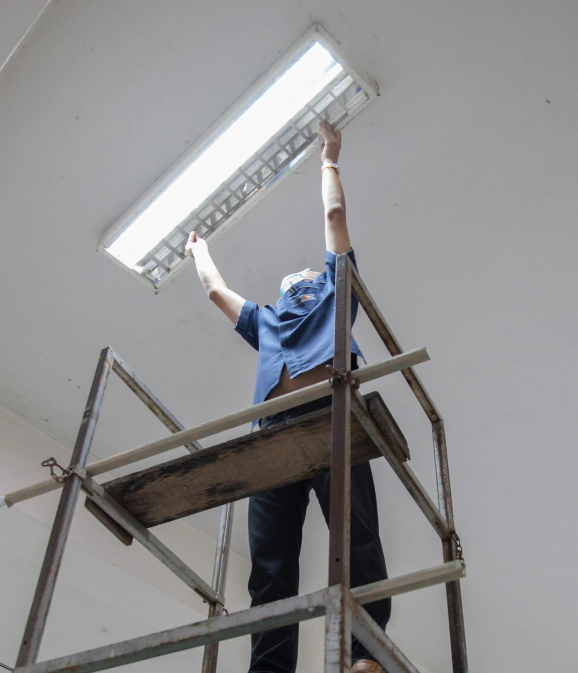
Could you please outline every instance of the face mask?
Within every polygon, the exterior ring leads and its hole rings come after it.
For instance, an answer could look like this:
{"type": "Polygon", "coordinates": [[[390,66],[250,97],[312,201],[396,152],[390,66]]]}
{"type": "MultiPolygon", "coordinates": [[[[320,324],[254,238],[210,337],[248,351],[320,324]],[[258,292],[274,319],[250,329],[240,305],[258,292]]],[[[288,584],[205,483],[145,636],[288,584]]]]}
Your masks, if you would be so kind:
{"type": "Polygon", "coordinates": [[[280,297],[294,284],[301,281],[306,279],[306,273],[311,270],[308,268],[300,272],[290,274],[282,279],[280,290],[280,297]]]}

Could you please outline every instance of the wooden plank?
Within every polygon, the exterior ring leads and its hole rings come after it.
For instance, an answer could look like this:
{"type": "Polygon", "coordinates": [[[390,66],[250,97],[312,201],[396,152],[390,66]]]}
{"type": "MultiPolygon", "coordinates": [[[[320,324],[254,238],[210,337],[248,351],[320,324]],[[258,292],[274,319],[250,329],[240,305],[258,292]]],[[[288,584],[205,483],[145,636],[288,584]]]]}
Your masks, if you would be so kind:
{"type": "Polygon", "coordinates": [[[377,424],[397,457],[402,463],[410,459],[410,454],[407,442],[401,430],[381,397],[378,393],[374,392],[365,396],[369,411],[374,420],[377,424]]]}
{"type": "MultiPolygon", "coordinates": [[[[263,491],[299,481],[328,471],[330,463],[331,408],[329,407],[285,423],[258,431],[178,459],[105,483],[104,486],[114,499],[147,527],[157,525],[247,497],[263,491]]],[[[382,455],[356,418],[352,415],[351,430],[351,448],[352,464],[362,463],[382,455]]]]}
{"type": "Polygon", "coordinates": [[[130,546],[133,540],[133,536],[105,512],[95,503],[87,497],[85,500],[85,508],[92,514],[112,533],[125,545],[130,546]]]}
{"type": "MultiPolygon", "coordinates": [[[[331,393],[328,380],[307,387],[264,402],[185,430],[141,446],[89,464],[86,468],[87,474],[93,477],[142,460],[213,435],[220,432],[240,426],[253,420],[280,412],[298,405],[313,401],[331,393]]],[[[426,348],[422,348],[407,352],[375,364],[362,367],[355,371],[355,378],[364,383],[414,366],[430,359],[426,348]]],[[[60,488],[63,486],[52,479],[50,479],[17,490],[0,497],[0,506],[12,506],[17,503],[60,488]]]]}

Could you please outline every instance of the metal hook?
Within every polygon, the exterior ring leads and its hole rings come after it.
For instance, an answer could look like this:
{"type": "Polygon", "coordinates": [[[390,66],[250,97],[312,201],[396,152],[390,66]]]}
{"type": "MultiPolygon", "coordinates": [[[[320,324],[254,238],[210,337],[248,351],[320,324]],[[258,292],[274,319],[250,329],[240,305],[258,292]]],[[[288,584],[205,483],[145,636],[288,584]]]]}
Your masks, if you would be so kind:
{"type": "Polygon", "coordinates": [[[454,541],[456,545],[456,550],[457,560],[459,560],[463,561],[463,550],[460,539],[458,535],[455,530],[451,530],[451,536],[454,541]]]}
{"type": "Polygon", "coordinates": [[[59,465],[56,460],[52,457],[51,457],[40,464],[44,467],[49,467],[50,469],[51,477],[58,483],[64,483],[66,479],[70,474],[70,469],[66,469],[59,465]],[[62,475],[58,475],[54,470],[55,467],[61,470],[62,475]]]}

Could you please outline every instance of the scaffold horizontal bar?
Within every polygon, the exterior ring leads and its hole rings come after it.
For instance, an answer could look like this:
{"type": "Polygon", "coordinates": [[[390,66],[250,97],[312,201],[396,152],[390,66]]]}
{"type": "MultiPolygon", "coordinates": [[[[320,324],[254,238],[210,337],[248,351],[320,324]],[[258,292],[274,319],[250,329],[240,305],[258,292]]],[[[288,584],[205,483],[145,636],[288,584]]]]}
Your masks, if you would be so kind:
{"type": "Polygon", "coordinates": [[[89,673],[210,644],[322,616],[325,612],[327,588],[314,593],[289,598],[231,614],[219,616],[200,622],[152,634],[39,663],[14,669],[16,673],[89,673]]]}
{"type": "Polygon", "coordinates": [[[369,603],[374,601],[423,588],[456,580],[466,576],[466,567],[464,561],[456,560],[428,569],[365,585],[351,590],[354,599],[361,604],[369,603]]]}
{"type": "MultiPolygon", "coordinates": [[[[325,614],[328,593],[333,587],[313,593],[286,599],[254,608],[153,634],[16,669],[17,673],[88,673],[221,641],[260,631],[314,618],[325,614]]],[[[465,564],[461,561],[454,561],[443,565],[356,588],[351,591],[354,600],[353,629],[356,636],[377,658],[381,657],[389,665],[388,672],[412,673],[415,669],[401,667],[400,659],[405,657],[359,605],[393,595],[465,577],[465,564]]]]}
{"type": "Polygon", "coordinates": [[[155,536],[108,494],[103,487],[87,476],[83,481],[82,488],[93,501],[107,514],[119,524],[189,587],[210,603],[220,602],[224,604],[224,598],[216,593],[209,584],[202,579],[155,536]]]}
{"type": "Polygon", "coordinates": [[[377,660],[388,673],[420,673],[403,653],[391,640],[365,610],[356,601],[352,601],[351,612],[352,633],[377,660]]]}
{"type": "MultiPolygon", "coordinates": [[[[210,436],[245,424],[266,416],[270,416],[291,408],[331,394],[331,387],[329,381],[324,381],[244,409],[222,417],[176,433],[170,436],[96,462],[86,467],[87,475],[95,476],[139,461],[210,436]]],[[[355,377],[363,383],[400,371],[424,362],[430,360],[426,347],[406,352],[381,362],[363,367],[355,371],[355,377]]],[[[5,503],[9,506],[63,486],[50,479],[15,491],[4,496],[5,503]]]]}

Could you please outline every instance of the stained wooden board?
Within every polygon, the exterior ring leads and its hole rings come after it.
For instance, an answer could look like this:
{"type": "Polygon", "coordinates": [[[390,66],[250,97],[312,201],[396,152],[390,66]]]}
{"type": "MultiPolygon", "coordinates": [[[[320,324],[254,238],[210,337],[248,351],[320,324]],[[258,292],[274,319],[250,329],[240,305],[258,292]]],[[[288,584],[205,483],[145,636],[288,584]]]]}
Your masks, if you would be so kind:
{"type": "MultiPolygon", "coordinates": [[[[146,527],[154,526],[250,496],[263,491],[299,481],[326,472],[330,464],[330,441],[331,407],[231,440],[221,444],[103,484],[110,495],[114,498],[146,527]]],[[[361,463],[382,455],[352,414],[351,433],[351,446],[352,464],[361,463]]],[[[370,394],[373,400],[376,394],[370,394]]]]}
{"type": "Polygon", "coordinates": [[[86,509],[92,514],[124,544],[127,546],[131,545],[133,540],[133,536],[121,526],[89,498],[86,497],[85,504],[86,509]]]}
{"type": "Polygon", "coordinates": [[[404,435],[378,393],[374,392],[365,396],[368,410],[379,427],[385,437],[388,441],[388,445],[393,449],[396,456],[401,462],[405,462],[410,459],[410,453],[408,445],[404,435]]]}

